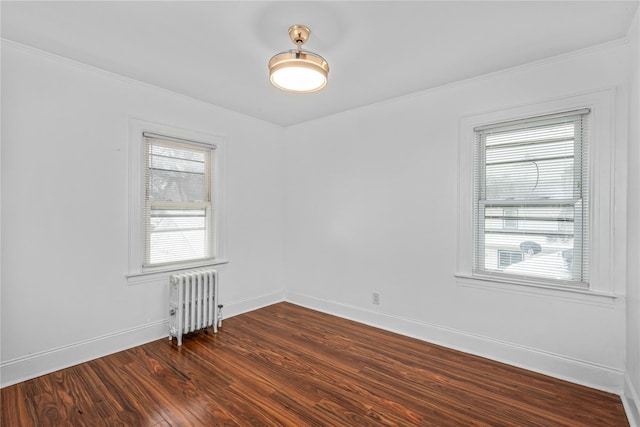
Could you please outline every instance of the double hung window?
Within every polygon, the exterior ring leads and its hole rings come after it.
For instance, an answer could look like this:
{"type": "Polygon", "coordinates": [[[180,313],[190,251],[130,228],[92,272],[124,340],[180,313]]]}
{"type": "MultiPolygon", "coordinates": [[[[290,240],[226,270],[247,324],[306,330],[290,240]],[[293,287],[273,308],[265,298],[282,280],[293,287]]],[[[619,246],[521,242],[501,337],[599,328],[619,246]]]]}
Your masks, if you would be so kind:
{"type": "Polygon", "coordinates": [[[128,271],[126,275],[129,284],[146,283],[164,279],[175,271],[226,264],[225,226],[226,138],[222,136],[131,118],[129,124],[129,224],[128,271]]]}
{"type": "Polygon", "coordinates": [[[473,261],[474,274],[516,278],[574,286],[587,287],[589,282],[589,208],[588,133],[589,109],[584,109],[476,127],[474,130],[473,261]]]}
{"type": "Polygon", "coordinates": [[[144,132],[144,204],[142,212],[143,268],[211,260],[216,256],[215,210],[214,199],[214,172],[216,147],[147,132],[144,132]]]}

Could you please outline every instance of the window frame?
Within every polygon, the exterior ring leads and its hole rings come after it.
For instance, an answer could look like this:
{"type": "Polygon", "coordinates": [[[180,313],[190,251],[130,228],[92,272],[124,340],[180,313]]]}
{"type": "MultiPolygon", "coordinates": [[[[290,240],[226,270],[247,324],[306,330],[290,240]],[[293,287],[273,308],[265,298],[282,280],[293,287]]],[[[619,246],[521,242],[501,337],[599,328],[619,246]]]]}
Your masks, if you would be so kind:
{"type": "Polygon", "coordinates": [[[613,113],[614,109],[615,89],[607,89],[571,96],[465,116],[460,119],[458,141],[458,206],[456,270],[454,274],[458,284],[511,290],[538,289],[543,294],[566,292],[608,296],[614,296],[614,286],[612,261],[613,253],[613,166],[615,142],[613,113]],[[474,176],[474,151],[476,138],[475,129],[485,125],[521,120],[586,108],[590,109],[590,133],[591,143],[587,144],[589,166],[590,232],[590,247],[589,251],[590,279],[587,287],[572,286],[526,277],[503,277],[499,275],[480,274],[474,270],[474,176]]]}
{"type": "Polygon", "coordinates": [[[473,236],[474,252],[474,276],[496,276],[502,279],[510,279],[532,281],[553,286],[588,288],[589,284],[588,279],[589,254],[583,252],[583,240],[589,237],[590,226],[588,211],[585,216],[584,210],[590,208],[589,203],[589,167],[583,168],[583,150],[589,151],[589,141],[582,132],[574,136],[573,164],[574,176],[579,178],[577,187],[573,187],[571,196],[565,200],[538,198],[527,200],[520,199],[488,198],[486,181],[487,135],[512,131],[520,131],[533,126],[537,129],[572,122],[588,129],[592,116],[589,109],[556,112],[539,116],[531,116],[515,121],[501,121],[474,129],[474,196],[474,232],[473,236]],[[576,212],[574,226],[573,240],[576,256],[573,265],[573,276],[578,278],[573,280],[564,280],[541,276],[514,274],[515,277],[507,277],[507,273],[501,270],[499,252],[497,268],[493,269],[485,267],[486,208],[497,207],[503,210],[524,208],[533,206],[540,207],[552,207],[559,204],[571,205],[576,212]],[[585,260],[586,267],[582,267],[585,260]]]}
{"type": "Polygon", "coordinates": [[[215,232],[215,194],[213,190],[215,183],[215,156],[217,149],[216,145],[205,144],[194,141],[179,140],[172,136],[152,134],[146,132],[142,134],[146,145],[143,163],[144,172],[150,171],[144,175],[145,181],[143,220],[143,268],[156,268],[176,266],[196,262],[214,261],[216,257],[215,232]],[[202,201],[184,201],[180,202],[170,201],[159,201],[151,200],[149,187],[151,178],[150,151],[150,145],[157,147],[163,147],[167,149],[176,149],[202,153],[205,160],[204,165],[204,188],[202,201]],[[204,249],[207,256],[180,261],[151,262],[152,250],[152,234],[150,225],[153,217],[153,210],[204,211],[204,249]],[[150,140],[147,144],[146,138],[150,140]]]}
{"type": "Polygon", "coordinates": [[[132,118],[129,122],[129,242],[127,278],[130,284],[145,280],[144,276],[175,272],[192,268],[206,267],[227,263],[226,254],[226,205],[225,201],[226,185],[226,137],[132,118]],[[211,205],[213,209],[210,225],[215,232],[215,237],[212,242],[212,249],[213,258],[149,265],[145,265],[145,248],[146,230],[143,223],[143,213],[146,207],[146,189],[145,185],[146,153],[145,133],[166,137],[170,140],[182,141],[207,148],[215,148],[215,155],[212,160],[210,176],[211,205]]]}

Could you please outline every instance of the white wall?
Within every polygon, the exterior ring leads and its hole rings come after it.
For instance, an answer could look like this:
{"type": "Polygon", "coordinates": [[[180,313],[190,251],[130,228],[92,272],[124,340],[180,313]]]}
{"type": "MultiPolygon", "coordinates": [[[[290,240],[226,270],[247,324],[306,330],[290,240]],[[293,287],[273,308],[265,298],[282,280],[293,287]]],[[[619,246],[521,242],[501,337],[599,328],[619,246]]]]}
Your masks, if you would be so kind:
{"type": "Polygon", "coordinates": [[[221,299],[226,317],[283,299],[283,217],[282,128],[147,85],[141,84],[4,41],[2,47],[2,355],[2,385],[7,384],[167,335],[168,281],[157,280],[131,285],[126,281],[128,248],[128,127],[130,117],[190,130],[226,136],[228,152],[227,203],[227,253],[231,263],[219,269],[221,299]]]}
{"type": "Polygon", "coordinates": [[[375,105],[282,130],[276,126],[7,42],[2,43],[2,259],[1,368],[2,386],[166,335],[167,283],[153,281],[127,285],[127,215],[128,121],[130,117],[228,137],[229,157],[227,199],[229,265],[221,268],[221,291],[226,317],[280,300],[286,283],[286,300],[607,390],[621,391],[627,357],[625,391],[639,388],[638,335],[640,266],[639,178],[638,97],[628,99],[630,80],[633,91],[638,92],[637,17],[628,43],[616,43],[375,105]],[[464,285],[454,279],[457,201],[457,141],[461,117],[605,88],[616,88],[616,143],[614,273],[612,280],[618,299],[580,298],[564,293],[553,296],[533,290],[511,291],[464,285]],[[629,150],[629,206],[627,210],[627,133],[631,139],[629,150]],[[381,306],[370,304],[373,290],[381,293],[381,306]],[[627,124],[628,107],[634,120],[627,124]]]}
{"type": "Polygon", "coordinates": [[[621,392],[625,365],[626,181],[626,154],[628,70],[628,43],[620,42],[417,94],[292,127],[286,130],[285,259],[286,298],[298,303],[388,329],[607,390],[621,392]],[[549,100],[606,88],[616,88],[615,110],[616,146],[613,286],[618,298],[586,298],[562,291],[554,295],[526,287],[518,291],[465,285],[456,281],[457,150],[459,122],[464,116],[549,100]],[[372,291],[380,292],[381,305],[372,305],[372,291]]]}
{"type": "Polygon", "coordinates": [[[636,11],[635,19],[628,35],[630,42],[631,71],[630,75],[629,140],[628,172],[629,176],[628,195],[628,243],[627,264],[628,268],[627,279],[628,283],[627,298],[627,340],[625,390],[627,401],[627,412],[634,420],[636,425],[640,425],[640,268],[640,215],[640,28],[639,19],[640,11],[636,11]]]}

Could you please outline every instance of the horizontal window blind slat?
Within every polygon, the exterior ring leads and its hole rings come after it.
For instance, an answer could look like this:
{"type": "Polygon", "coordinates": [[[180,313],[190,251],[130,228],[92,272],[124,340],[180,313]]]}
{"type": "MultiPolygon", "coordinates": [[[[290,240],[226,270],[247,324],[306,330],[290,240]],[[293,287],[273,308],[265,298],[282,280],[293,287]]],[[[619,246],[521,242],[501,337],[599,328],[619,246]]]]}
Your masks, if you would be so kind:
{"type": "Polygon", "coordinates": [[[570,160],[574,158],[574,155],[561,156],[557,156],[549,155],[549,157],[540,157],[527,159],[517,160],[508,160],[488,162],[485,164],[488,166],[507,165],[518,164],[522,164],[542,161],[565,160],[570,160]]]}
{"type": "Polygon", "coordinates": [[[575,205],[581,199],[552,199],[554,200],[546,199],[513,199],[509,200],[482,200],[478,202],[483,206],[488,207],[496,207],[523,206],[531,207],[536,206],[554,206],[561,207],[566,206],[566,207],[575,205]]]}
{"type": "Polygon", "coordinates": [[[190,214],[167,214],[151,213],[150,217],[153,218],[186,218],[184,217],[193,218],[202,218],[206,217],[206,213],[190,214]]]}
{"type": "Polygon", "coordinates": [[[177,232],[203,231],[202,232],[206,231],[206,227],[178,227],[176,228],[171,228],[155,229],[150,233],[156,234],[160,233],[177,232]]]}
{"type": "Polygon", "coordinates": [[[557,222],[573,222],[573,218],[565,217],[561,218],[557,217],[537,217],[515,216],[499,216],[485,215],[485,219],[498,219],[502,220],[523,221],[534,221],[557,222]]]}
{"type": "MultiPolygon", "coordinates": [[[[522,231],[524,232],[517,234],[520,235],[543,236],[566,237],[573,237],[575,234],[558,233],[550,232],[526,231],[522,231]]],[[[497,230],[485,229],[485,234],[506,235],[517,235],[512,232],[508,230],[497,230]]]]}
{"type": "Polygon", "coordinates": [[[149,171],[153,172],[157,171],[164,172],[172,172],[184,175],[195,175],[204,176],[207,174],[203,171],[188,171],[173,169],[164,168],[156,167],[151,167],[150,166],[149,171]]]}
{"type": "Polygon", "coordinates": [[[163,159],[177,159],[194,163],[205,164],[205,161],[200,159],[182,158],[165,154],[154,153],[156,152],[152,153],[152,154],[154,158],[162,160],[163,159]]]}
{"type": "Polygon", "coordinates": [[[556,144],[566,142],[573,143],[573,138],[568,139],[565,135],[560,137],[543,139],[537,140],[518,140],[511,142],[509,141],[492,144],[487,143],[486,148],[487,152],[509,148],[527,148],[533,146],[549,144],[556,144]]]}

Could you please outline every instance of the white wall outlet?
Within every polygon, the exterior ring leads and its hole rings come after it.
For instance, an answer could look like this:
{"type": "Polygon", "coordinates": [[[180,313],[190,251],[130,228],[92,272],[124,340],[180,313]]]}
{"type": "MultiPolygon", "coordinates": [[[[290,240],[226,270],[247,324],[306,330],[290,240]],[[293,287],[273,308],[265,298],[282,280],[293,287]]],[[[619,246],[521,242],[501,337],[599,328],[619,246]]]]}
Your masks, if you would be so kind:
{"type": "Polygon", "coordinates": [[[372,303],[375,305],[379,305],[380,303],[380,293],[378,292],[373,292],[372,295],[372,303]]]}

